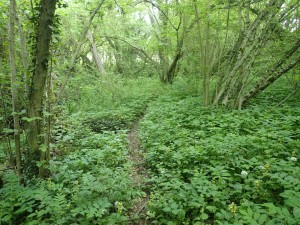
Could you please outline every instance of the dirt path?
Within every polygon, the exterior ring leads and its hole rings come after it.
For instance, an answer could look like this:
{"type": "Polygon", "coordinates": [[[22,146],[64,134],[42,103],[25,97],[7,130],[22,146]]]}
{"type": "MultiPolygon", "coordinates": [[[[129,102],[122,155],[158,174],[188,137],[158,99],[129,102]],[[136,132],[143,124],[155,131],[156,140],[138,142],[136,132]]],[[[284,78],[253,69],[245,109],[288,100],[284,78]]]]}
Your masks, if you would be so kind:
{"type": "Polygon", "coordinates": [[[146,207],[148,202],[149,196],[146,189],[147,185],[146,186],[145,181],[148,177],[146,169],[144,167],[144,158],[143,154],[138,137],[138,120],[133,126],[128,134],[128,138],[129,142],[128,146],[129,150],[129,159],[133,164],[131,175],[133,181],[137,188],[145,192],[145,196],[141,197],[135,201],[134,205],[131,210],[130,217],[135,225],[144,225],[149,224],[146,219],[146,207]]]}

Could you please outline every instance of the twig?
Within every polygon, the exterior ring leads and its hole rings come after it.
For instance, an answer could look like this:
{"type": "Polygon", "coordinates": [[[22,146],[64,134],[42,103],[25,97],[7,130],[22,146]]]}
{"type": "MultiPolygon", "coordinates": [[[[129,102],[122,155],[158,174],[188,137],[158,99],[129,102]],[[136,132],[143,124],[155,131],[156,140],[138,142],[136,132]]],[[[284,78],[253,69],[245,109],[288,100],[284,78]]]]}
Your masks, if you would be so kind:
{"type": "Polygon", "coordinates": [[[278,103],[275,107],[277,107],[284,103],[284,102],[297,92],[299,88],[297,86],[296,89],[282,100],[282,101],[278,103]]]}

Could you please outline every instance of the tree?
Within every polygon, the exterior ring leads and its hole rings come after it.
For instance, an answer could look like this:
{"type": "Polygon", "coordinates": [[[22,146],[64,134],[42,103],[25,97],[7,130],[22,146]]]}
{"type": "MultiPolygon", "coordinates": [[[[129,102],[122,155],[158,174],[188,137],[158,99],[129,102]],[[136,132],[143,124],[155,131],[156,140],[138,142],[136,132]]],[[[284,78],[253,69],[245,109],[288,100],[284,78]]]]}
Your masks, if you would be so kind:
{"type": "Polygon", "coordinates": [[[35,57],[35,62],[30,89],[28,108],[28,115],[30,120],[29,125],[28,141],[29,147],[27,158],[26,172],[31,175],[38,175],[43,176],[47,175],[45,170],[42,166],[38,170],[37,162],[41,160],[41,148],[43,129],[42,123],[41,123],[43,115],[43,96],[45,92],[45,86],[47,78],[48,70],[48,64],[50,53],[50,46],[56,6],[56,0],[40,0],[40,11],[36,36],[35,57]]]}
{"type": "Polygon", "coordinates": [[[16,156],[16,163],[17,173],[20,177],[22,173],[21,164],[21,156],[20,135],[20,124],[18,102],[18,87],[16,75],[17,75],[16,69],[15,50],[15,30],[16,8],[16,4],[15,0],[10,0],[10,14],[9,35],[9,50],[10,60],[11,82],[12,104],[13,109],[14,127],[15,150],[16,156]]]}
{"type": "Polygon", "coordinates": [[[105,74],[105,70],[101,59],[97,50],[96,44],[95,44],[92,33],[89,30],[87,33],[87,37],[89,40],[91,45],[91,49],[94,61],[95,61],[97,67],[100,74],[105,74]]]}
{"type": "Polygon", "coordinates": [[[184,40],[186,35],[187,29],[187,19],[186,15],[181,8],[180,2],[175,0],[175,3],[168,3],[168,1],[159,1],[158,4],[151,1],[144,1],[149,3],[158,10],[158,17],[155,12],[151,11],[151,14],[149,14],[151,21],[153,27],[157,27],[155,36],[156,36],[158,45],[159,67],[160,69],[159,74],[160,80],[164,83],[168,84],[172,84],[175,77],[179,62],[183,55],[183,50],[184,40]],[[172,13],[174,18],[172,21],[172,13]]]}
{"type": "Polygon", "coordinates": [[[68,82],[70,77],[74,71],[74,68],[77,60],[80,54],[81,49],[83,44],[84,44],[91,25],[96,15],[99,11],[104,2],[104,0],[101,0],[96,7],[92,12],[89,18],[89,19],[85,25],[84,30],[82,34],[76,47],[75,53],[73,55],[71,59],[70,65],[68,66],[67,73],[66,77],[61,86],[58,95],[58,100],[60,100],[61,99],[65,88],[68,82]]]}
{"type": "MultiPolygon", "coordinates": [[[[297,9],[297,1],[274,0],[262,1],[233,1],[229,0],[226,5],[221,1],[206,2],[205,12],[200,15],[198,11],[199,6],[203,8],[204,1],[197,3],[194,0],[195,10],[195,15],[197,24],[200,59],[199,65],[201,77],[203,78],[203,97],[205,106],[212,104],[216,106],[221,105],[227,107],[240,108],[271,84],[281,76],[298,64],[299,60],[296,56],[299,47],[297,41],[284,51],[276,53],[277,62],[273,63],[269,62],[270,67],[265,69],[267,73],[263,74],[256,62],[266,55],[270,55],[269,49],[276,45],[278,40],[285,40],[295,32],[286,28],[287,21],[294,21],[288,23],[298,23],[295,13],[297,9]],[[212,17],[207,14],[208,10],[213,14],[223,15],[226,19],[220,22],[225,24],[226,29],[218,30],[216,26],[209,25],[217,20],[212,21],[212,17]],[[211,36],[212,31],[218,32],[218,36],[211,36]],[[210,91],[215,83],[214,94],[210,91]],[[225,16],[224,10],[227,10],[227,15],[225,16]],[[232,47],[228,44],[233,43],[232,47]],[[255,73],[256,69],[260,72],[255,73]]],[[[284,42],[291,43],[289,40],[284,42]]],[[[271,55],[272,60],[275,56],[271,55]]]]}

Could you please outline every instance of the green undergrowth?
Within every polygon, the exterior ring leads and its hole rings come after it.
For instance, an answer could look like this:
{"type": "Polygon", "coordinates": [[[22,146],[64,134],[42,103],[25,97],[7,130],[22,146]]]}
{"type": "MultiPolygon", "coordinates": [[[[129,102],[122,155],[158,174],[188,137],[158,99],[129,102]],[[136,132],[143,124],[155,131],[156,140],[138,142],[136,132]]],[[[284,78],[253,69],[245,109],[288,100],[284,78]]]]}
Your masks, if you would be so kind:
{"type": "MultiPolygon", "coordinates": [[[[7,172],[3,175],[4,186],[0,190],[0,224],[80,224],[131,224],[133,219],[129,215],[136,199],[140,198],[145,193],[133,183],[131,176],[132,163],[129,159],[127,132],[131,127],[145,112],[148,102],[152,100],[156,90],[151,93],[142,93],[134,97],[127,94],[118,102],[112,100],[108,97],[98,98],[93,103],[81,102],[85,106],[79,105],[78,110],[72,111],[69,104],[72,100],[65,105],[57,106],[54,110],[54,115],[52,131],[51,152],[52,159],[49,166],[52,175],[47,179],[34,179],[27,181],[25,186],[20,185],[17,178],[13,173],[7,172]]],[[[83,86],[89,90],[93,90],[93,86],[83,86]]],[[[121,83],[128,82],[132,85],[132,81],[121,80],[121,83]]],[[[129,90],[126,84],[122,91],[129,90]]],[[[136,85],[143,81],[136,81],[136,85]]],[[[115,86],[110,89],[118,88],[115,86]]],[[[141,90],[141,87],[135,89],[141,90]]]]}
{"type": "Polygon", "coordinates": [[[67,90],[67,100],[65,104],[70,114],[79,112],[84,113],[96,113],[109,110],[118,110],[126,105],[134,104],[139,101],[143,101],[147,99],[155,98],[165,91],[165,88],[158,79],[144,77],[140,77],[135,79],[123,77],[118,75],[110,74],[104,75],[100,77],[95,77],[95,74],[86,74],[86,76],[78,76],[71,80],[70,85],[70,89],[67,90]],[[72,88],[73,86],[78,88],[72,88]]]}
{"type": "Polygon", "coordinates": [[[84,124],[86,124],[95,132],[100,133],[104,131],[110,130],[111,131],[115,131],[123,129],[128,129],[137,119],[143,115],[146,109],[149,99],[137,99],[137,100],[126,103],[119,107],[115,109],[111,110],[104,110],[99,112],[89,113],[84,114],[84,124]]]}
{"type": "Polygon", "coordinates": [[[296,224],[300,224],[300,167],[299,163],[300,145],[300,106],[292,106],[272,107],[253,105],[242,111],[204,108],[199,105],[199,97],[178,98],[165,96],[150,104],[146,116],[140,125],[140,139],[146,152],[145,157],[152,183],[150,201],[148,207],[148,217],[155,224],[296,224]]]}
{"type": "Polygon", "coordinates": [[[140,117],[144,114],[148,103],[152,99],[135,99],[120,106],[114,109],[104,109],[100,111],[90,112],[82,112],[74,113],[71,115],[67,115],[67,113],[63,113],[59,116],[55,118],[55,120],[52,131],[52,136],[54,144],[54,153],[59,153],[57,154],[63,155],[73,151],[76,149],[78,150],[82,148],[82,143],[81,139],[89,136],[91,132],[101,134],[108,132],[116,133],[129,130],[135,121],[138,121],[140,117]]]}
{"type": "Polygon", "coordinates": [[[49,166],[52,175],[48,180],[36,179],[28,181],[25,186],[20,185],[16,176],[12,173],[5,173],[3,177],[4,186],[0,191],[0,224],[39,224],[131,224],[130,212],[135,200],[144,195],[143,191],[136,187],[131,178],[131,172],[132,164],[129,160],[127,133],[133,122],[139,118],[144,112],[150,99],[137,98],[111,109],[105,109],[91,113],[85,112],[80,112],[69,115],[65,107],[56,108],[62,113],[55,117],[52,132],[52,159],[49,166]]]}
{"type": "Polygon", "coordinates": [[[25,187],[18,184],[18,179],[11,173],[6,173],[3,178],[4,182],[4,186],[0,192],[0,212],[1,224],[35,224],[39,225],[44,224],[126,224],[128,219],[127,213],[133,203],[133,199],[144,194],[138,190],[134,186],[129,175],[130,173],[131,164],[128,160],[127,143],[127,135],[125,131],[121,131],[117,133],[108,131],[100,134],[90,132],[88,136],[78,140],[77,145],[80,141],[80,150],[71,153],[61,158],[54,158],[50,163],[50,167],[52,175],[48,180],[35,179],[31,180],[25,187]]]}
{"type": "MultiPolygon", "coordinates": [[[[148,220],[155,224],[279,224],[300,224],[300,171],[299,167],[300,131],[300,107],[295,103],[299,92],[278,107],[274,107],[285,98],[284,85],[280,84],[273,89],[267,90],[243,111],[208,108],[201,107],[201,99],[198,80],[178,78],[173,85],[161,86],[156,79],[146,78],[132,80],[115,76],[96,79],[91,74],[85,80],[75,79],[69,84],[76,86],[82,84],[80,89],[71,89],[66,92],[71,96],[67,101],[58,106],[53,107],[53,120],[51,146],[51,161],[49,166],[52,176],[45,180],[35,179],[27,181],[25,186],[19,184],[17,178],[12,172],[4,171],[2,175],[4,186],[0,190],[0,225],[13,224],[132,224],[138,221],[138,216],[130,218],[135,201],[146,194],[140,189],[151,191],[149,203],[146,207],[148,220]],[[145,152],[145,159],[150,179],[147,187],[136,187],[132,179],[132,163],[129,159],[127,135],[133,124],[141,119],[139,132],[141,145],[145,152]]],[[[6,159],[0,151],[0,160],[6,159]]]]}

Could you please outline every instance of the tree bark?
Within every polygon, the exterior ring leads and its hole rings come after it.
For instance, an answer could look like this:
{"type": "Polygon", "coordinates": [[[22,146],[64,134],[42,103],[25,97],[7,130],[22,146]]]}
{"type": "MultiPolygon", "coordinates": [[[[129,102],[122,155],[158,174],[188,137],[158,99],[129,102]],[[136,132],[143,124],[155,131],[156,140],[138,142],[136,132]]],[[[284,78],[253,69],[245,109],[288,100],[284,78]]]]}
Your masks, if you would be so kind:
{"type": "Polygon", "coordinates": [[[94,42],[92,34],[89,30],[87,33],[87,37],[89,40],[91,45],[91,49],[94,61],[95,61],[97,67],[100,74],[105,74],[105,70],[101,59],[98,53],[97,48],[94,42]]]}
{"type": "MultiPolygon", "coordinates": [[[[4,152],[8,159],[9,165],[11,166],[15,166],[15,164],[12,149],[10,137],[9,138],[8,134],[4,134],[4,136],[6,140],[6,148],[4,148],[4,152]]],[[[2,87],[0,87],[0,93],[1,105],[3,109],[3,116],[4,114],[3,123],[3,127],[7,127],[9,126],[7,122],[8,118],[8,112],[6,104],[4,97],[4,95],[2,91],[2,87]]]]}
{"type": "Polygon", "coordinates": [[[38,175],[43,176],[43,171],[39,171],[37,163],[40,159],[41,151],[40,146],[42,138],[41,138],[43,129],[42,128],[43,126],[41,122],[43,117],[42,113],[42,109],[43,97],[45,90],[45,85],[47,77],[48,71],[48,62],[50,54],[50,45],[52,34],[52,28],[56,6],[56,0],[41,0],[41,5],[37,31],[36,44],[35,65],[30,88],[28,111],[29,118],[32,120],[29,124],[29,128],[28,139],[29,149],[28,156],[26,164],[26,173],[30,176],[38,175]]]}
{"type": "MultiPolygon", "coordinates": [[[[196,2],[196,0],[194,0],[194,10],[197,26],[198,37],[199,51],[200,62],[199,62],[201,70],[200,76],[203,78],[203,106],[207,107],[210,103],[210,82],[211,68],[213,67],[214,61],[214,56],[216,52],[216,48],[212,50],[212,45],[210,41],[210,22],[209,11],[211,7],[208,0],[206,8],[207,6],[205,29],[202,28],[202,23],[199,11],[196,2]],[[205,36],[202,33],[202,29],[204,30],[205,36]]],[[[226,36],[225,43],[227,40],[227,33],[226,36]]],[[[227,27],[228,25],[228,20],[227,22],[227,27]]],[[[228,16],[229,18],[229,14],[228,12],[228,16]]]]}
{"type": "Polygon", "coordinates": [[[170,65],[169,57],[168,53],[167,49],[168,50],[170,43],[170,42],[167,36],[168,22],[168,11],[166,12],[159,10],[159,18],[162,23],[161,28],[162,30],[158,36],[159,46],[158,45],[158,50],[160,62],[160,80],[164,83],[170,83],[170,79],[167,78],[170,65]]]}
{"type": "Polygon", "coordinates": [[[274,30],[274,20],[284,2],[283,0],[278,1],[276,0],[270,0],[266,7],[249,26],[242,32],[240,32],[239,38],[235,45],[230,52],[227,58],[221,64],[221,68],[220,72],[226,74],[220,77],[218,91],[215,96],[213,105],[216,105],[222,103],[222,105],[227,106],[229,100],[233,100],[235,102],[237,97],[236,94],[241,92],[238,87],[239,81],[244,80],[248,73],[248,68],[251,68],[252,64],[257,56],[261,50],[265,45],[270,38],[274,30]],[[247,69],[242,69],[246,67],[247,69]]]}
{"type": "Polygon", "coordinates": [[[166,74],[166,76],[164,82],[165,83],[172,84],[174,79],[177,66],[179,61],[183,54],[181,51],[177,53],[174,58],[166,74]]]}
{"type": "Polygon", "coordinates": [[[114,56],[116,63],[116,67],[119,74],[123,74],[124,73],[124,69],[122,63],[122,57],[121,57],[119,44],[116,41],[114,44],[110,37],[105,37],[109,44],[114,50],[114,56]]]}
{"type": "Polygon", "coordinates": [[[28,52],[26,46],[26,41],[23,28],[19,18],[16,14],[16,20],[18,28],[20,39],[21,53],[23,66],[23,70],[25,87],[26,95],[27,95],[29,91],[28,72],[29,65],[28,60],[28,52]]]}
{"type": "Polygon", "coordinates": [[[14,129],[15,151],[16,155],[16,168],[18,176],[22,176],[21,160],[21,156],[20,135],[20,126],[18,102],[18,89],[16,73],[15,51],[15,28],[16,8],[16,4],[15,0],[10,0],[10,15],[9,36],[9,50],[10,60],[11,82],[12,104],[13,107],[14,129]]]}
{"type": "Polygon", "coordinates": [[[52,82],[52,59],[51,62],[48,74],[48,78],[46,84],[46,95],[45,93],[46,99],[45,107],[48,115],[46,116],[45,117],[45,125],[46,123],[44,142],[44,148],[41,152],[40,160],[45,163],[42,164],[39,170],[39,175],[44,177],[50,175],[50,170],[46,167],[49,165],[50,157],[50,152],[51,132],[52,119],[51,112],[51,104],[52,88],[51,90],[52,82]]]}
{"type": "Polygon", "coordinates": [[[298,39],[295,43],[292,48],[288,50],[280,60],[265,73],[262,77],[247,94],[244,95],[241,100],[242,104],[246,104],[249,100],[257,95],[267,88],[268,86],[274,82],[280,77],[286,73],[300,62],[300,56],[299,51],[297,58],[292,61],[292,62],[285,66],[282,65],[289,59],[297,52],[300,47],[300,39],[298,39]]]}

